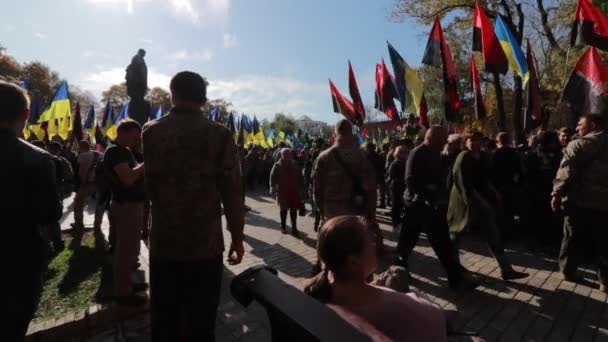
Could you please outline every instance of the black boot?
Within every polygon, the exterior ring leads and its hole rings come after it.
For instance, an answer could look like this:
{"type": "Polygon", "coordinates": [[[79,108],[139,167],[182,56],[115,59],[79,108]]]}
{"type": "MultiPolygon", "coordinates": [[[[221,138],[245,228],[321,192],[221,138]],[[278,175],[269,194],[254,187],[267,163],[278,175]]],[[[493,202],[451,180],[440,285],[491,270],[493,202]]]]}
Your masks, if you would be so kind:
{"type": "Polygon", "coordinates": [[[286,228],[287,210],[280,210],[280,211],[281,229],[283,234],[286,234],[287,232],[286,228]]]}
{"type": "Polygon", "coordinates": [[[292,228],[292,235],[296,236],[296,237],[298,236],[297,221],[297,210],[292,210],[294,209],[290,210],[290,216],[292,228]]]}

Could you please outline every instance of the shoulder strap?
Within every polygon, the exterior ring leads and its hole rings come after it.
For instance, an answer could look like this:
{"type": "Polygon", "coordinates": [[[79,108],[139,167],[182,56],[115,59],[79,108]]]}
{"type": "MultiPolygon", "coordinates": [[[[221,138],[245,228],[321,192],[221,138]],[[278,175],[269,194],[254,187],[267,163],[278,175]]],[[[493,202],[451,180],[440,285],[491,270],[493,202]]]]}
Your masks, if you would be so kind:
{"type": "Polygon", "coordinates": [[[340,165],[349,177],[360,186],[361,186],[361,182],[359,178],[350,170],[340,155],[338,151],[339,150],[334,150],[334,155],[336,159],[340,165]]]}

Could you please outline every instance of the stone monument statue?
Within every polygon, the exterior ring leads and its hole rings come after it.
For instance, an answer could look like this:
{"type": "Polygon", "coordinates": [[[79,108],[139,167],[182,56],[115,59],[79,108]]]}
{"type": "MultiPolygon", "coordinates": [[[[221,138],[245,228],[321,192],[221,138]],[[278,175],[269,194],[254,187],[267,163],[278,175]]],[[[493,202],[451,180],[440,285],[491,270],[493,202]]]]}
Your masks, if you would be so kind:
{"type": "Polygon", "coordinates": [[[148,90],[147,79],[147,66],[144,59],[146,52],[140,48],[136,55],[132,58],[131,62],[126,69],[126,77],[127,93],[130,99],[128,116],[143,125],[148,120],[150,112],[150,104],[145,100],[145,96],[148,90]]]}

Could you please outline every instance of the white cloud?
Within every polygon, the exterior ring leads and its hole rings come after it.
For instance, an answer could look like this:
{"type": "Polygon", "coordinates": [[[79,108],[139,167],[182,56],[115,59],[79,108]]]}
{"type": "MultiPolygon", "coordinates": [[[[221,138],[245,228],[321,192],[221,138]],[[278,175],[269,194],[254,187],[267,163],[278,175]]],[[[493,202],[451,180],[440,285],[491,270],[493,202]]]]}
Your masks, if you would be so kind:
{"type": "Polygon", "coordinates": [[[33,32],[33,36],[39,39],[46,39],[47,37],[46,35],[40,32],[33,32]]]}
{"type": "Polygon", "coordinates": [[[15,30],[15,26],[14,26],[11,24],[3,24],[1,29],[2,31],[7,33],[12,32],[15,30]]]}
{"type": "Polygon", "coordinates": [[[230,4],[230,0],[88,0],[91,4],[125,8],[127,13],[133,13],[135,10],[135,4],[141,2],[149,2],[154,3],[160,6],[168,7],[176,16],[186,19],[195,24],[207,24],[211,25],[224,24],[228,16],[230,4]]]}
{"type": "Polygon", "coordinates": [[[174,53],[169,56],[171,59],[181,61],[200,61],[205,62],[210,61],[213,57],[213,53],[211,50],[207,49],[200,51],[189,51],[185,49],[181,49],[174,53]]]}
{"type": "Polygon", "coordinates": [[[223,40],[224,49],[225,48],[229,48],[238,47],[239,43],[239,41],[235,34],[228,33],[224,33],[223,40]]]}
{"type": "Polygon", "coordinates": [[[271,118],[275,113],[280,112],[292,113],[296,115],[313,113],[317,110],[318,98],[327,92],[325,84],[312,83],[290,78],[255,75],[248,75],[229,80],[209,80],[210,84],[208,90],[209,98],[223,98],[233,103],[236,110],[250,114],[255,114],[259,117],[271,118]]]}
{"type": "Polygon", "coordinates": [[[142,43],[150,45],[154,43],[154,41],[150,39],[147,39],[141,38],[140,41],[142,43]]]}
{"type": "MultiPolygon", "coordinates": [[[[209,80],[208,97],[212,99],[221,98],[228,100],[233,104],[236,111],[256,115],[259,119],[266,118],[270,119],[278,112],[293,113],[296,117],[303,114],[313,116],[318,110],[318,104],[319,98],[326,98],[329,104],[328,90],[326,84],[312,83],[290,78],[258,75],[244,75],[232,79],[214,80],[209,80]]],[[[82,73],[78,84],[81,89],[91,91],[97,98],[101,98],[101,93],[112,85],[124,82],[125,72],[124,68],[118,67],[113,67],[90,73],[82,73]]],[[[150,68],[148,76],[149,88],[158,87],[168,90],[172,75],[166,74],[150,68]]]]}
{"type": "MultiPolygon", "coordinates": [[[[79,82],[78,84],[82,89],[90,91],[99,98],[101,98],[101,93],[113,85],[125,82],[125,68],[121,67],[113,67],[108,69],[100,70],[96,72],[81,73],[79,82]]],[[[152,68],[150,68],[148,74],[148,86],[151,88],[156,87],[160,87],[165,89],[169,89],[169,87],[171,76],[159,72],[152,68]]]]}

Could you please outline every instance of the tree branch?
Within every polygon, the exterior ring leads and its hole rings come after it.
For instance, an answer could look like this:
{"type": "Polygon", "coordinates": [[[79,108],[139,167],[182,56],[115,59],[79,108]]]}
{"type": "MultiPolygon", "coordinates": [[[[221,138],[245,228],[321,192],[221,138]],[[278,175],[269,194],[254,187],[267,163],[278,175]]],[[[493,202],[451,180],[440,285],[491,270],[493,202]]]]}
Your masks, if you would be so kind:
{"type": "Polygon", "coordinates": [[[551,47],[557,49],[563,53],[564,51],[558,43],[548,22],[548,13],[545,8],[542,0],[536,0],[537,5],[541,18],[541,22],[546,34],[548,40],[551,47]]]}
{"type": "Polygon", "coordinates": [[[474,5],[468,4],[463,4],[457,4],[444,7],[433,13],[429,15],[423,16],[421,16],[421,18],[426,20],[431,19],[450,11],[456,9],[464,8],[473,9],[475,8],[474,5]]]}

